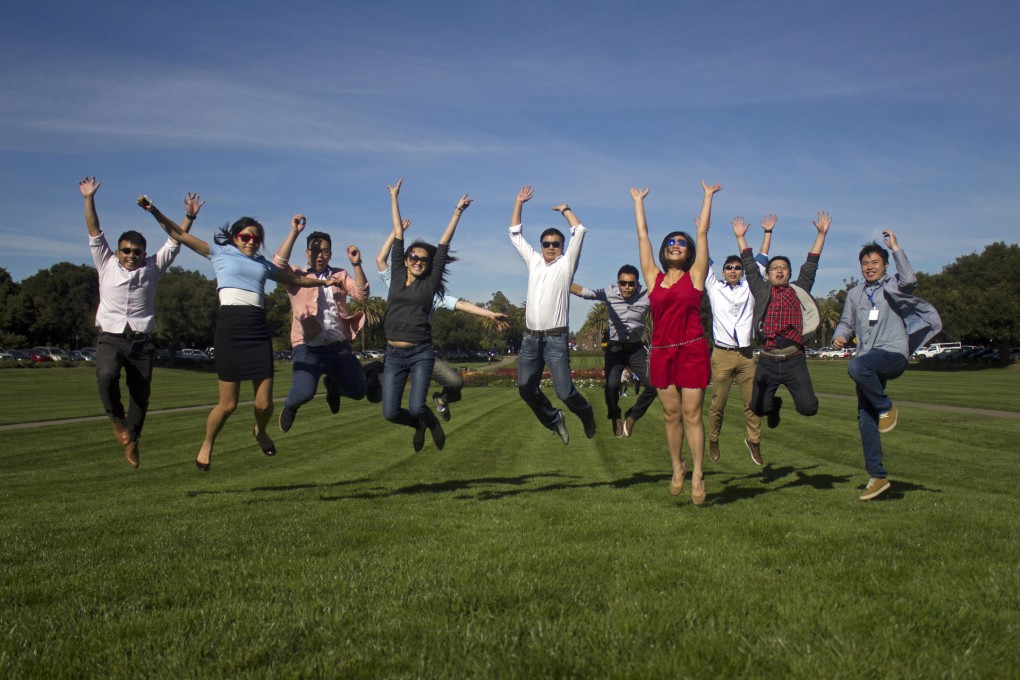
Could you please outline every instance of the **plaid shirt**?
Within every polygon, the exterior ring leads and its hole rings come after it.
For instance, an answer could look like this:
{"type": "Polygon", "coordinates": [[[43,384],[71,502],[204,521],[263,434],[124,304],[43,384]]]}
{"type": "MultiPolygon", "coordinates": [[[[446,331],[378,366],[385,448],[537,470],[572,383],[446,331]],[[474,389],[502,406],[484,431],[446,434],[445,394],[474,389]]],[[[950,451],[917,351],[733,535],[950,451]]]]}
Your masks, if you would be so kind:
{"type": "Polygon", "coordinates": [[[795,291],[788,285],[772,287],[770,303],[761,322],[760,334],[763,339],[763,346],[767,349],[777,349],[794,344],[800,345],[802,341],[803,318],[799,300],[795,291]]]}

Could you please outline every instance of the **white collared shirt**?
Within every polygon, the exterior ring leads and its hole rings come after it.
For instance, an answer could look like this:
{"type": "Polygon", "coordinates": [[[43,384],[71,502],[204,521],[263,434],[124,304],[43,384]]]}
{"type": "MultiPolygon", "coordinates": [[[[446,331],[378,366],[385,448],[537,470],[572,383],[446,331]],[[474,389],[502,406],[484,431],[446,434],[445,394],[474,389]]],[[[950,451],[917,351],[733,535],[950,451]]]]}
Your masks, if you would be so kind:
{"type": "Polygon", "coordinates": [[[586,229],[581,223],[571,228],[570,239],[562,255],[551,263],[547,263],[541,253],[528,244],[522,234],[523,224],[518,224],[509,228],[511,242],[528,268],[528,290],[526,302],[526,325],[529,330],[548,330],[567,327],[569,322],[569,308],[570,288],[578,263],[586,229]]]}
{"type": "Polygon", "coordinates": [[[753,326],[754,299],[746,280],[741,278],[733,288],[724,280],[717,278],[710,262],[705,284],[705,290],[709,297],[712,311],[713,325],[713,341],[722,346],[746,348],[750,346],[753,326]]]}
{"type": "Polygon", "coordinates": [[[130,272],[120,264],[115,252],[110,249],[104,234],[100,233],[97,237],[89,237],[90,246],[99,279],[99,304],[96,316],[96,326],[107,333],[122,333],[128,331],[151,333],[154,329],[154,313],[156,290],[159,277],[173,262],[180,250],[180,244],[168,238],[156,254],[148,257],[142,266],[130,272]]]}

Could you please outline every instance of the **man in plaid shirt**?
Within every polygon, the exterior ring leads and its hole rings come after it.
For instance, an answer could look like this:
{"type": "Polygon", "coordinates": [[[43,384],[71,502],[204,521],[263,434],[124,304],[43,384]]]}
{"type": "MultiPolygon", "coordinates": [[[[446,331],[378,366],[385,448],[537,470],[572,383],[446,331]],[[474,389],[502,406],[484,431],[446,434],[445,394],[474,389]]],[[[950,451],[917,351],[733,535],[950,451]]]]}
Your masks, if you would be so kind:
{"type": "Polygon", "coordinates": [[[818,405],[806,364],[803,342],[803,312],[795,287],[809,294],[813,285],[820,256],[832,218],[826,212],[819,212],[813,224],[817,231],[817,235],[795,282],[790,280],[791,270],[790,260],[784,256],[775,256],[768,261],[767,280],[759,272],[745,238],[748,226],[741,217],[734,219],[733,224],[747,281],[755,299],[754,321],[762,346],[755,373],[751,407],[755,415],[766,416],[768,427],[774,428],[779,425],[782,400],[774,395],[780,385],[785,385],[793,398],[797,412],[808,417],[817,414],[818,405]]]}

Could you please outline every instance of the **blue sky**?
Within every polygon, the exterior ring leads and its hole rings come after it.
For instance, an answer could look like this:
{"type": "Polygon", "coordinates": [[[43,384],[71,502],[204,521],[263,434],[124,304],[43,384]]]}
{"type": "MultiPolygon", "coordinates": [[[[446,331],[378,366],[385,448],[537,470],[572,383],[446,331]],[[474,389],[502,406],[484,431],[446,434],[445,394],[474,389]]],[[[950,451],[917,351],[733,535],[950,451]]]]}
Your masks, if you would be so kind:
{"type": "MultiPolygon", "coordinates": [[[[536,196],[524,210],[526,238],[564,221],[547,206],[568,201],[589,230],[576,280],[591,287],[609,285],[621,263],[638,263],[629,186],[649,186],[648,215],[654,243],[673,227],[688,228],[699,207],[701,178],[725,185],[716,199],[709,249],[717,260],[736,250],[729,221],[740,214],[756,225],[767,212],[779,215],[772,252],[800,260],[814,236],[811,220],[819,209],[834,217],[814,293],[823,295],[857,273],[856,250],[886,227],[895,229],[916,270],[931,272],[994,241],[1016,242],[1020,90],[1019,8],[1009,2],[741,2],[689,3],[493,2],[93,3],[58,1],[9,7],[0,30],[0,239],[0,264],[18,281],[59,261],[90,263],[77,181],[87,173],[104,182],[96,200],[104,228],[113,233],[134,227],[159,242],[156,224],[132,202],[142,192],[178,219],[185,191],[198,191],[208,201],[194,230],[207,240],[217,226],[249,213],[266,224],[271,254],[284,236],[291,214],[302,212],[338,244],[357,243],[371,259],[389,228],[387,184],[403,176],[402,211],[415,222],[410,235],[436,241],[461,193],[474,197],[452,245],[461,259],[451,269],[450,290],[478,302],[500,289],[517,303],[526,297],[526,273],[506,234],[514,195],[522,184],[533,184],[536,196]]],[[[210,265],[188,251],[177,263],[212,276],[210,265]]],[[[578,329],[591,303],[574,299],[570,321],[578,329]]]]}

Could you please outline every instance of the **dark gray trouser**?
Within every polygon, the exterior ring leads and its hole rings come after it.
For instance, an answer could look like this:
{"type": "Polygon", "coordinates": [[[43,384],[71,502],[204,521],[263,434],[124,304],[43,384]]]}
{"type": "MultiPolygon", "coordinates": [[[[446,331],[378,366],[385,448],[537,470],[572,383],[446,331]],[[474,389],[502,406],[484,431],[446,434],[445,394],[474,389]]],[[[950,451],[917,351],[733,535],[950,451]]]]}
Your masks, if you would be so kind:
{"type": "Polygon", "coordinates": [[[96,348],[96,371],[98,388],[102,404],[108,417],[124,420],[127,429],[136,441],[140,436],[149,404],[155,347],[151,340],[132,340],[101,333],[96,348]],[[122,401],[120,379],[122,368],[125,374],[129,397],[129,404],[126,413],[122,401]]]}

